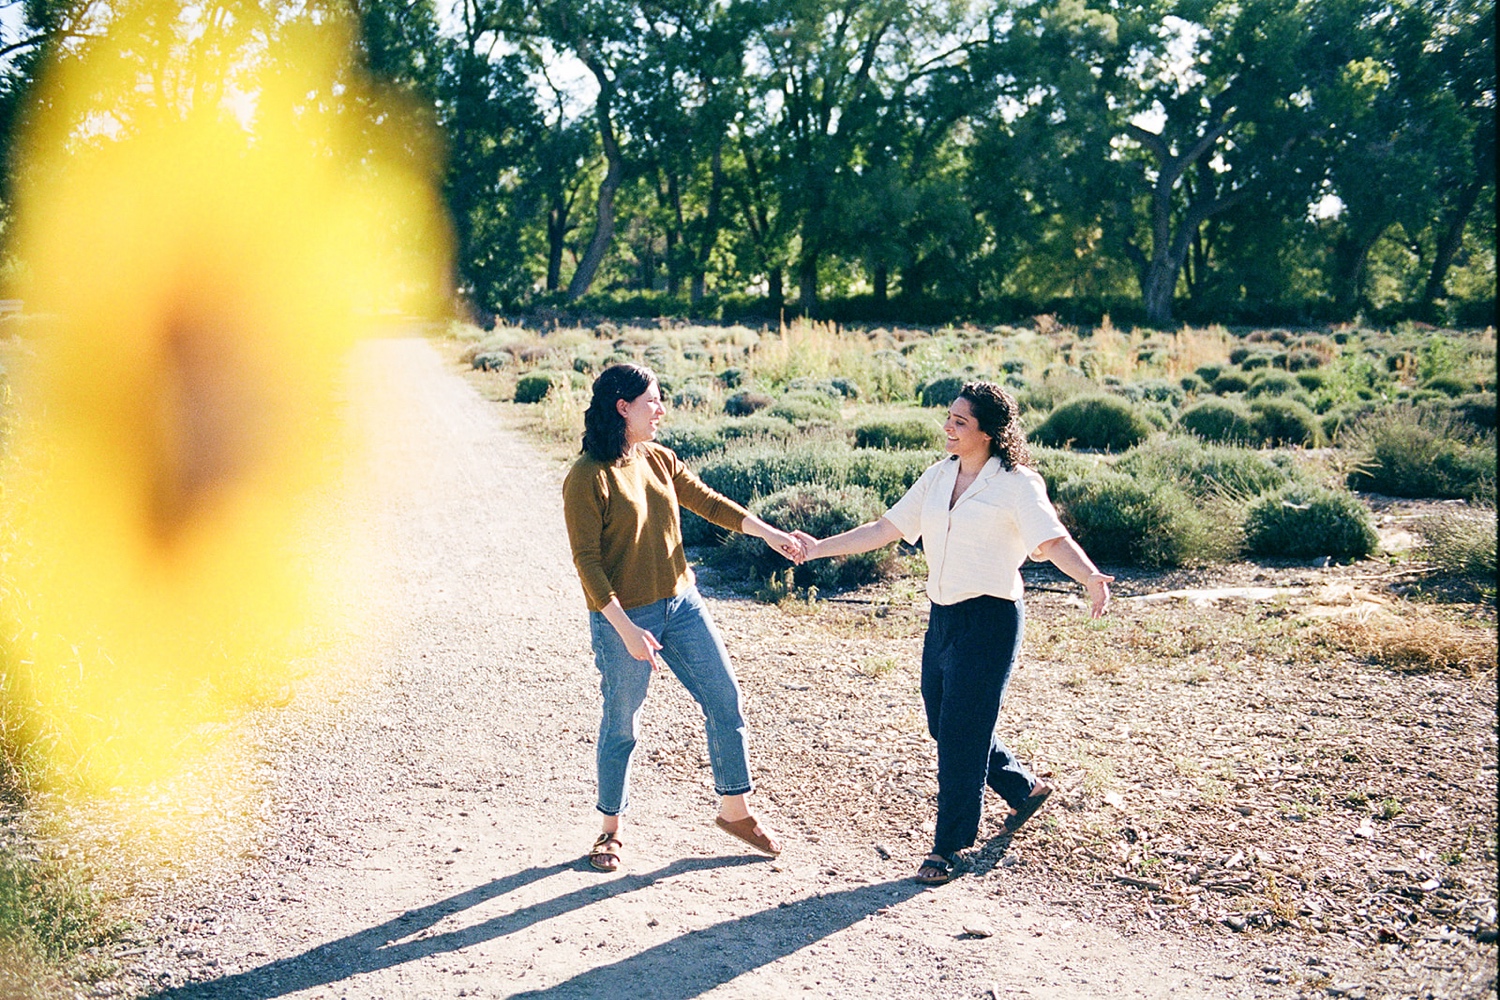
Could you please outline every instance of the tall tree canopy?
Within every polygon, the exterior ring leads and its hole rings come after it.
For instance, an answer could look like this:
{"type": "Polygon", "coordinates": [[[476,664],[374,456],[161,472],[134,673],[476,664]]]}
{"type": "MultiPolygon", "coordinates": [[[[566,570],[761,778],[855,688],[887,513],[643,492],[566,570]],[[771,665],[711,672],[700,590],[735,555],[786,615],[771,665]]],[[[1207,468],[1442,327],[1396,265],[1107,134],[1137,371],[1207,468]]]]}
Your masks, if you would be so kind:
{"type": "MultiPolygon", "coordinates": [[[[410,156],[442,151],[444,192],[456,236],[455,288],[477,308],[510,310],[559,301],[644,311],[743,308],[901,312],[910,316],[992,315],[1028,310],[1123,311],[1147,320],[1346,317],[1373,310],[1432,319],[1493,316],[1495,141],[1494,8],[1475,0],[686,0],[352,0],[366,70],[390,85],[366,116],[373,131],[392,121],[423,122],[410,156]]],[[[39,56],[99,30],[108,1],[27,0],[25,21],[0,38],[0,142],[25,118],[39,56]]],[[[268,1],[247,7],[274,24],[310,13],[268,1]]]]}

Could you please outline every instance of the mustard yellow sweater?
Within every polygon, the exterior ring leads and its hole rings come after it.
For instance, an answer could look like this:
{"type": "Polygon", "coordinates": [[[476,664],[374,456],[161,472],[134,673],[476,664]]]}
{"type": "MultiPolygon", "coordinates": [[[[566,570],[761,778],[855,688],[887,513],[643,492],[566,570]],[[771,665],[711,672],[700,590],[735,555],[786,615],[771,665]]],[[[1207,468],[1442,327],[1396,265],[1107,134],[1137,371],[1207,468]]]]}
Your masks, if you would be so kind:
{"type": "Polygon", "coordinates": [[[728,530],[739,531],[747,512],[738,504],[704,485],[669,448],[653,443],[641,443],[630,456],[612,464],[601,462],[586,453],[576,460],[563,485],[565,519],[574,560],[591,611],[600,611],[615,597],[626,610],[674,596],[693,582],[681,536],[679,505],[728,530]]]}

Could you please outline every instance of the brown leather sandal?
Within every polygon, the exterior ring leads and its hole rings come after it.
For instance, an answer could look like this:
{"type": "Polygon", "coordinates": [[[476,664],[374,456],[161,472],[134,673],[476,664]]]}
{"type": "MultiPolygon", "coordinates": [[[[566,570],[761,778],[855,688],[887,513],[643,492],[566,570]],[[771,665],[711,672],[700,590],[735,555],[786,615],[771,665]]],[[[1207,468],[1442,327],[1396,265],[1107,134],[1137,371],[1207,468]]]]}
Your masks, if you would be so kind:
{"type": "Polygon", "coordinates": [[[593,844],[589,853],[589,861],[592,867],[602,872],[615,872],[621,867],[620,848],[623,846],[616,833],[602,832],[593,844]]]}
{"type": "Polygon", "coordinates": [[[736,821],[730,821],[718,816],[714,822],[720,829],[765,854],[774,857],[781,853],[781,845],[758,828],[758,820],[752,815],[736,821]]]}

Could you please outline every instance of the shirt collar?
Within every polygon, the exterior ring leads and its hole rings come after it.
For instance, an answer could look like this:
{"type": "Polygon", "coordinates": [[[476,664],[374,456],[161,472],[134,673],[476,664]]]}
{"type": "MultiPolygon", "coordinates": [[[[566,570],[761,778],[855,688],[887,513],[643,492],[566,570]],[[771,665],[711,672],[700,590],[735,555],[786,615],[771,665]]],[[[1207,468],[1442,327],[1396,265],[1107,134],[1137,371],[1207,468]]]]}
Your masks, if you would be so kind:
{"type": "Polygon", "coordinates": [[[949,460],[950,469],[945,478],[948,490],[942,492],[943,507],[948,510],[955,509],[980,489],[1004,468],[997,456],[991,455],[969,486],[950,509],[947,504],[947,497],[951,495],[952,484],[957,480],[960,462],[955,457],[949,460]]]}

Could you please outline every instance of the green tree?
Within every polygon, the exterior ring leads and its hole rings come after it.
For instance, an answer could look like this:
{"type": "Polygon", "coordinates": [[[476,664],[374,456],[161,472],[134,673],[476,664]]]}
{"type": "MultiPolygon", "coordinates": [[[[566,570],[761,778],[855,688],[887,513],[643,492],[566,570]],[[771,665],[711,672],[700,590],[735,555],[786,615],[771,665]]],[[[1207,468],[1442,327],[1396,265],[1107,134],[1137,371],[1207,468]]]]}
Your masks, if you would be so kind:
{"type": "Polygon", "coordinates": [[[916,300],[928,295],[958,301],[969,300],[978,294],[973,264],[986,234],[975,217],[966,168],[966,142],[993,99],[993,87],[971,71],[977,58],[992,42],[994,25],[963,7],[947,6],[933,9],[924,19],[893,38],[892,54],[878,77],[885,100],[874,108],[874,116],[857,138],[839,199],[843,224],[837,234],[844,255],[860,260],[869,273],[876,303],[886,302],[892,273],[900,270],[900,294],[916,300]]]}
{"type": "Polygon", "coordinates": [[[767,273],[772,303],[780,303],[784,266],[795,272],[800,308],[816,312],[821,279],[832,270],[858,266],[868,269],[877,298],[885,298],[893,271],[904,268],[903,291],[923,283],[922,270],[941,271],[936,262],[969,256],[961,244],[974,227],[966,195],[952,197],[961,188],[960,173],[953,169],[950,136],[971,108],[956,95],[967,92],[967,61],[987,24],[968,4],[945,0],[910,3],[893,0],[779,0],[767,4],[748,53],[757,72],[747,86],[746,108],[736,130],[742,184],[737,195],[752,235],[751,247],[767,273]],[[955,231],[951,223],[956,214],[964,221],[955,231]]]}
{"type": "Polygon", "coordinates": [[[455,260],[459,292],[484,308],[515,308],[529,296],[535,276],[522,251],[524,229],[535,222],[547,193],[544,169],[558,153],[556,132],[546,126],[527,77],[532,67],[524,51],[494,54],[496,33],[483,12],[467,4],[462,11],[459,35],[445,39],[436,96],[437,113],[448,144],[443,188],[455,234],[455,260]]]}
{"type": "Polygon", "coordinates": [[[1378,0],[1345,0],[1318,5],[1311,11],[1319,57],[1317,86],[1312,91],[1315,109],[1322,125],[1319,138],[1330,192],[1338,198],[1343,210],[1328,227],[1330,238],[1329,282],[1336,307],[1347,316],[1366,301],[1367,263],[1375,244],[1398,224],[1406,234],[1421,232],[1439,212],[1440,192],[1435,180],[1444,174],[1446,160],[1469,153],[1468,131],[1454,93],[1447,89],[1430,90],[1424,69],[1446,23],[1436,3],[1387,4],[1378,0]]]}
{"type": "Polygon", "coordinates": [[[586,196],[591,178],[587,165],[597,157],[596,135],[587,122],[569,121],[560,101],[550,122],[538,138],[533,154],[531,188],[538,193],[545,217],[545,292],[554,293],[561,289],[562,267],[569,236],[578,226],[577,209],[586,196]]]}
{"type": "Polygon", "coordinates": [[[0,164],[4,171],[3,203],[8,217],[15,180],[15,145],[29,113],[38,73],[59,45],[84,43],[94,35],[86,6],[61,0],[29,0],[23,7],[23,16],[19,22],[0,23],[0,164]]]}
{"type": "Polygon", "coordinates": [[[730,126],[740,109],[745,47],[760,7],[754,3],[722,4],[698,0],[681,0],[647,10],[634,69],[639,73],[628,100],[622,102],[622,119],[640,144],[640,174],[647,179],[658,208],[657,216],[664,239],[668,294],[677,295],[685,278],[689,281],[691,302],[699,303],[704,295],[710,258],[727,219],[725,152],[730,139],[730,126]]]}
{"type": "Polygon", "coordinates": [[[1148,47],[1141,96],[1164,122],[1158,133],[1133,120],[1124,129],[1147,153],[1142,180],[1149,184],[1148,237],[1126,243],[1126,252],[1138,270],[1145,314],[1154,323],[1167,323],[1173,318],[1173,298],[1185,279],[1189,296],[1201,297],[1220,256],[1225,214],[1247,204],[1247,215],[1264,215],[1268,205],[1275,205],[1281,218],[1305,218],[1311,191],[1304,160],[1311,117],[1299,94],[1304,85],[1307,10],[1298,0],[1247,0],[1243,3],[1189,2],[1174,3],[1159,29],[1151,29],[1159,43],[1148,47]]]}
{"type": "Polygon", "coordinates": [[[1450,150],[1437,179],[1441,198],[1439,217],[1435,220],[1435,243],[1430,267],[1418,305],[1430,316],[1436,301],[1445,297],[1447,276],[1463,242],[1465,229],[1486,192],[1493,200],[1496,172],[1496,143],[1495,12],[1492,4],[1469,1],[1458,5],[1434,49],[1428,53],[1425,88],[1450,93],[1463,118],[1469,141],[1450,150]]]}
{"type": "Polygon", "coordinates": [[[561,52],[572,55],[589,71],[596,89],[592,116],[606,169],[596,188],[594,229],[572,275],[566,292],[569,302],[575,302],[589,291],[610,249],[616,225],[615,197],[626,176],[626,155],[617,126],[621,74],[630,72],[640,28],[636,7],[598,0],[495,0],[494,10],[485,17],[499,39],[526,50],[544,64],[561,52]]]}
{"type": "Polygon", "coordinates": [[[970,189],[994,240],[983,266],[987,295],[1014,294],[1033,299],[1064,295],[1106,295],[1119,290],[1119,281],[1130,276],[1123,245],[1136,231],[1130,166],[1110,146],[1130,116],[1116,93],[1129,70],[1130,28],[1115,11],[1070,0],[1046,7],[1008,2],[996,10],[993,44],[978,53],[974,74],[993,83],[993,114],[975,124],[970,157],[970,189]]]}

